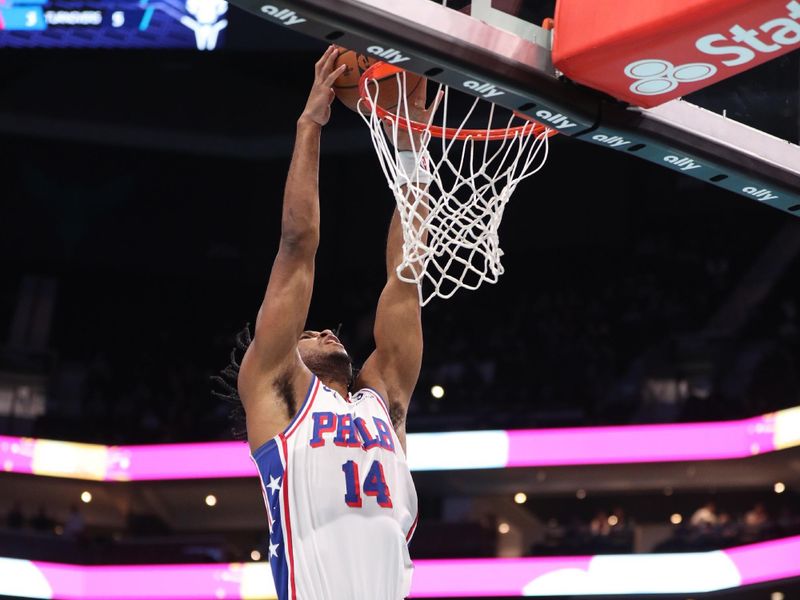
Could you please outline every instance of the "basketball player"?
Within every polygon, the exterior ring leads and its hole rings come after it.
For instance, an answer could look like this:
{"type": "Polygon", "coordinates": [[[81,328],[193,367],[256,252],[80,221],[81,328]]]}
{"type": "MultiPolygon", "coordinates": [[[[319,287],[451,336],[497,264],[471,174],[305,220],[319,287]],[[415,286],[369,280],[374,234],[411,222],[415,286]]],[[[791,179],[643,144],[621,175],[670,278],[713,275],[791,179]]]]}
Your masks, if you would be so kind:
{"type": "MultiPolygon", "coordinates": [[[[270,533],[268,554],[278,596],[282,600],[400,600],[409,593],[413,568],[407,546],[417,522],[417,496],[406,459],[405,420],[409,402],[420,371],[423,346],[420,305],[416,285],[401,281],[394,270],[402,258],[402,228],[396,208],[390,224],[386,249],[387,281],[378,301],[374,325],[375,348],[354,378],[353,361],[333,331],[305,329],[313,287],[315,255],[320,235],[318,168],[321,130],[329,120],[334,93],[331,87],[346,65],[333,69],[338,52],[331,46],[315,64],[315,79],[305,107],[298,120],[295,145],[284,192],[281,238],[251,341],[248,328],[237,338],[245,357],[238,364],[235,356],[225,375],[238,375],[237,389],[227,388],[231,396],[238,392],[246,418],[246,437],[261,479],[270,533]]],[[[425,108],[424,87],[408,104],[418,119],[427,119],[430,109],[425,108]]],[[[407,133],[396,140],[400,151],[411,142],[407,133]]]]}

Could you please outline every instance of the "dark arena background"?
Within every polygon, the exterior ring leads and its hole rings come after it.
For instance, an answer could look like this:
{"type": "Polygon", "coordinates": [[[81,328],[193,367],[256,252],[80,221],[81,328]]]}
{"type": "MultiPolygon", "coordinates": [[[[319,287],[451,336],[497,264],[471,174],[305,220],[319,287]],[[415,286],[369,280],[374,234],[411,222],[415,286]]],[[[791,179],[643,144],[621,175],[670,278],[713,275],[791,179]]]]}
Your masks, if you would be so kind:
{"type": "MultiPolygon", "coordinates": [[[[51,28],[22,27],[40,2],[0,2],[0,179],[0,596],[11,598],[270,598],[267,526],[259,484],[243,443],[232,439],[227,405],[212,395],[209,378],[227,365],[236,332],[256,318],[280,235],[281,200],[296,127],[324,44],[268,23],[233,6],[224,6],[226,24],[204,38],[177,20],[183,3],[122,3],[113,7],[119,27],[86,29],[103,2],[64,0],[38,14],[51,28]]],[[[424,365],[408,416],[409,458],[420,501],[420,523],[409,548],[420,582],[412,597],[695,598],[787,600],[800,598],[800,225],[796,216],[628,155],[554,136],[545,168],[517,188],[499,229],[505,272],[497,282],[423,307],[424,365]]],[[[385,279],[385,234],[394,203],[362,119],[337,102],[323,132],[320,169],[321,233],[309,327],[335,329],[357,362],[371,349],[373,309],[385,279]]],[[[800,54],[795,51],[692,95],[694,102],[796,144],[800,138],[800,54]]],[[[528,7],[533,23],[552,13],[553,2],[528,7]]]]}

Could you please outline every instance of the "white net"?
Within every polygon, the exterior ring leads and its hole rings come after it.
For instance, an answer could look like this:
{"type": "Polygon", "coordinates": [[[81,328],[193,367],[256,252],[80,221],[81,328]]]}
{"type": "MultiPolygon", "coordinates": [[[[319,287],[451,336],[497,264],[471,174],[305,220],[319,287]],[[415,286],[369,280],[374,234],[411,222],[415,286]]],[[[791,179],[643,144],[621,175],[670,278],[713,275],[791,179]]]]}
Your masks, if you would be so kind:
{"type": "Polygon", "coordinates": [[[397,151],[398,136],[403,134],[412,118],[405,90],[405,72],[395,74],[399,99],[389,99],[390,104],[398,103],[388,118],[384,111],[370,109],[388,103],[379,97],[381,88],[374,80],[367,80],[358,112],[370,128],[372,140],[382,169],[396,201],[404,232],[403,261],[396,270],[402,280],[417,284],[422,306],[437,296],[446,300],[461,288],[476,290],[483,282],[496,283],[504,271],[501,261],[503,254],[498,233],[506,205],[520,182],[540,170],[547,160],[551,131],[478,97],[467,106],[463,118],[459,114],[457,127],[446,128],[451,91],[445,86],[439,86],[438,105],[418,135],[410,135],[411,151],[397,151]],[[467,128],[467,124],[476,117],[486,124],[481,129],[467,128]]]}

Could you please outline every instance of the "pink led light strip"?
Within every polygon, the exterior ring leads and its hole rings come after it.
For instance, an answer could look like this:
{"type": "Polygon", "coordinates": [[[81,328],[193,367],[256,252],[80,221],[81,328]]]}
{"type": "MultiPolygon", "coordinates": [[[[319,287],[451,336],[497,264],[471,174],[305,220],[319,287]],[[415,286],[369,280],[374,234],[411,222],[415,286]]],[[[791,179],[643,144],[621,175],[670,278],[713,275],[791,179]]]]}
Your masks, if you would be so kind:
{"type": "MultiPolygon", "coordinates": [[[[492,456],[491,462],[479,464],[483,468],[521,467],[737,459],[800,445],[800,407],[743,420],[679,424],[498,431],[494,432],[462,432],[442,434],[408,434],[408,445],[413,469],[415,440],[425,438],[426,464],[422,469],[452,469],[471,468],[464,460],[465,452],[479,448],[481,457],[492,456]]],[[[227,442],[134,446],[105,446],[37,439],[0,436],[0,465],[3,471],[90,480],[109,481],[160,480],[251,477],[257,476],[245,443],[227,442]]]]}
{"type": "MultiPolygon", "coordinates": [[[[718,551],[676,554],[648,554],[496,559],[416,560],[411,596],[416,598],[604,594],[616,595],[650,593],[702,593],[800,576],[800,536],[718,551]]],[[[276,597],[267,563],[192,565],[78,566],[0,558],[0,594],[36,598],[53,598],[94,600],[171,599],[272,599],[276,597]]]]}

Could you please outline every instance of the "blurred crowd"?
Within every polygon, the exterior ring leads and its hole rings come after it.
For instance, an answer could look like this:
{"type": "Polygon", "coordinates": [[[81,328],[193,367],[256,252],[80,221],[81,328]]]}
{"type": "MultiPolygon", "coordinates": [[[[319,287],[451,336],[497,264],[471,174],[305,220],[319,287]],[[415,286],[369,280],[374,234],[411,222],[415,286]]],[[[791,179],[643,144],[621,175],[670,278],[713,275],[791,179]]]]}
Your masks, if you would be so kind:
{"type": "MultiPolygon", "coordinates": [[[[728,508],[720,508],[735,499],[737,495],[713,497],[681,515],[678,501],[664,514],[648,514],[647,503],[627,501],[621,496],[609,507],[599,505],[588,514],[574,506],[558,515],[541,512],[534,506],[530,510],[541,522],[541,532],[523,534],[522,555],[537,556],[685,552],[713,550],[800,535],[800,512],[790,491],[782,503],[770,498],[752,500],[749,505],[743,505],[740,498],[728,508]]],[[[181,533],[174,532],[154,515],[131,514],[125,528],[117,530],[87,526],[84,508],[72,505],[67,515],[57,518],[44,506],[24,506],[17,501],[3,517],[0,527],[0,552],[12,552],[16,556],[42,560],[56,560],[66,552],[77,562],[100,563],[112,556],[119,561],[139,562],[157,556],[159,560],[216,562],[248,560],[251,550],[265,543],[262,531],[181,533]]],[[[479,519],[434,513],[421,524],[412,544],[412,555],[416,558],[494,557],[500,555],[503,537],[511,527],[488,514],[479,519]]],[[[570,500],[562,499],[561,504],[567,506],[570,500]]],[[[535,506],[540,499],[530,498],[535,506]]]]}
{"type": "Polygon", "coordinates": [[[530,555],[627,553],[640,551],[653,552],[686,552],[710,550],[748,544],[800,534],[800,513],[790,499],[782,503],[774,503],[758,500],[743,508],[724,510],[716,499],[710,499],[683,516],[676,507],[671,514],[663,514],[661,523],[654,522],[652,516],[642,515],[643,506],[598,508],[588,520],[577,511],[564,518],[551,517],[547,520],[544,538],[530,547],[530,555]],[[646,528],[655,526],[656,533],[651,535],[643,533],[646,528]],[[654,541],[648,544],[642,542],[649,538],[654,541]]]}
{"type": "MultiPolygon", "coordinates": [[[[428,305],[424,311],[425,359],[408,421],[410,431],[595,425],[739,418],[800,404],[798,293],[794,286],[800,266],[797,258],[747,326],[724,342],[725,353],[703,347],[688,358],[694,372],[682,374],[678,345],[700,333],[734,289],[768,235],[734,243],[733,232],[720,225],[712,235],[701,235],[698,227],[649,234],[622,254],[610,249],[601,269],[596,261],[565,250],[556,264],[545,257],[528,266],[523,285],[511,273],[497,284],[428,305]],[[442,386],[445,394],[437,398],[429,392],[434,385],[442,386]]],[[[150,305],[140,311],[109,308],[109,320],[119,312],[129,321],[123,337],[93,344],[97,336],[109,336],[105,326],[77,337],[69,328],[59,339],[59,358],[50,381],[51,410],[27,433],[42,437],[114,444],[212,440],[229,438],[228,407],[211,396],[209,378],[226,365],[235,335],[249,315],[225,314],[224,326],[208,332],[182,303],[180,289],[165,289],[161,298],[136,297],[137,305],[158,303],[165,315],[181,315],[167,326],[149,327],[150,305]],[[71,411],[58,409],[71,403],[71,411]]],[[[354,294],[341,336],[356,359],[365,357],[371,346],[371,304],[354,294]]],[[[199,305],[196,309],[204,315],[214,308],[199,305]]]]}
{"type": "Polygon", "coordinates": [[[4,524],[6,530],[10,532],[29,532],[47,535],[58,535],[70,540],[84,540],[86,535],[86,521],[82,510],[76,505],[71,505],[67,517],[62,520],[58,519],[51,514],[47,506],[38,504],[33,511],[23,507],[21,502],[15,501],[5,515],[4,524]]]}
{"type": "Polygon", "coordinates": [[[658,545],[656,551],[663,552],[711,550],[726,547],[797,535],[800,531],[800,514],[789,504],[770,511],[762,501],[756,502],[744,512],[734,513],[720,509],[713,499],[695,510],[686,522],[681,522],[671,537],[658,545]]]}

